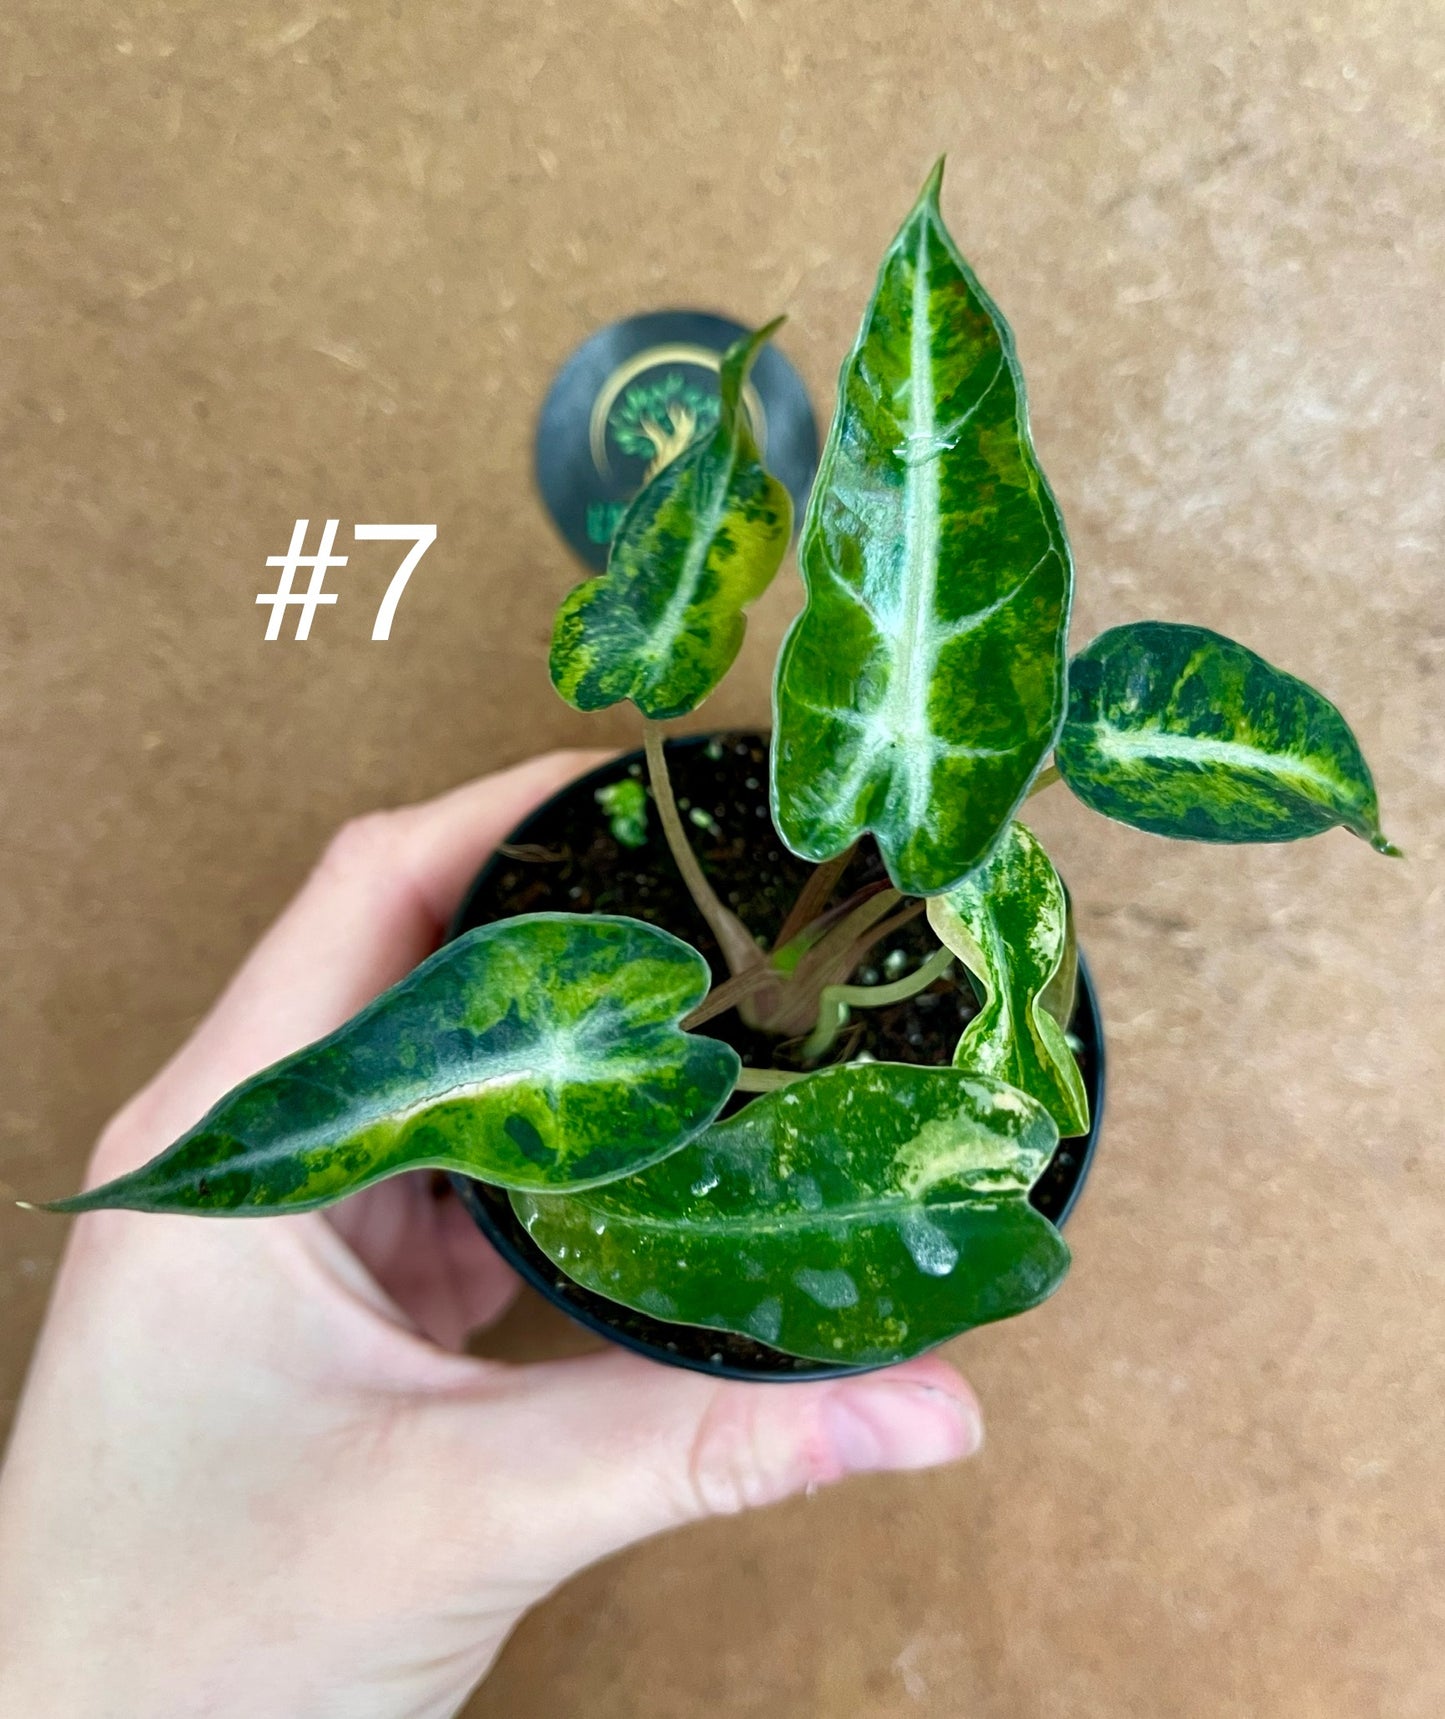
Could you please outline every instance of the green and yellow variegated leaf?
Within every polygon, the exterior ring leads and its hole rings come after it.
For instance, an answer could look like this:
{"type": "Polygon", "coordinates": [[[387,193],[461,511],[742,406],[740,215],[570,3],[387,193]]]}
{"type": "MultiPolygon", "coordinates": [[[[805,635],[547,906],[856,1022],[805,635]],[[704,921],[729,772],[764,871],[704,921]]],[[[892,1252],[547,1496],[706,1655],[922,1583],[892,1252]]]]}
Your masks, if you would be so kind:
{"type": "Polygon", "coordinates": [[[595,791],[594,798],[607,819],[611,833],[619,845],[631,848],[643,847],[647,842],[648,814],[647,793],[640,780],[629,776],[617,782],[604,785],[595,791]]]}
{"type": "Polygon", "coordinates": [[[739,1065],[735,1052],[718,1041],[683,1033],[676,1024],[706,993],[710,973],[700,954],[665,932],[628,918],[539,914],[481,927],[452,942],[333,1034],[249,1079],[221,1100],[199,1124],[149,1164],[99,1188],[51,1206],[64,1212],[103,1208],[259,1215],[317,1208],[400,1171],[433,1167],[520,1188],[589,1187],[651,1164],[707,1126],[730,1094],[739,1065]]]}
{"type": "Polygon", "coordinates": [[[826,861],[871,829],[896,887],[915,896],[944,892],[978,863],[1020,802],[1062,719],[1072,565],[1060,515],[1031,447],[1022,377],[1008,326],[952,242],[938,207],[941,163],[886,255],[856,345],[843,366],[835,414],[798,551],[808,602],[785,642],[776,677],[773,788],[775,822],[788,845],[806,859],[826,861]]]}
{"type": "Polygon", "coordinates": [[[716,426],[663,468],[636,497],[618,526],[605,572],[573,590],[558,611],[551,651],[550,674],[560,694],[579,710],[596,710],[629,698],[651,719],[682,716],[697,707],[717,685],[738,654],[745,630],[744,609],[767,588],[785,555],[792,528],[792,503],[786,488],[764,469],[743,402],[743,387],[755,356],[780,323],[775,322],[732,346],[720,366],[720,415],[716,426]]]}
{"type": "Polygon", "coordinates": [[[888,1362],[918,1353],[968,1328],[1025,1311],[1047,1297],[1062,1281],[1070,1255],[1059,1233],[1028,1204],[1028,1191],[1056,1148],[1057,1132],[1042,1106],[1006,1085],[951,1070],[881,1063],[836,1066],[762,1097],[650,1171],[582,1196],[513,1195],[514,1206],[533,1239],[568,1276],[605,1297],[663,1318],[746,1335],[794,1355],[851,1363],[888,1362]]]}
{"type": "Polygon", "coordinates": [[[987,860],[949,893],[929,900],[928,917],[937,936],[979,978],[983,991],[981,1012],[968,1024],[955,1050],[954,1067],[991,1076],[1017,1087],[1044,1104],[1064,1137],[1085,1134],[1089,1125],[1089,1106],[1082,1076],[1060,1024],[1047,1007],[1046,994],[1068,959],[1068,906],[1063,884],[1037,838],[1022,823],[1012,822],[987,860]]]}
{"type": "Polygon", "coordinates": [[[1071,665],[1069,712],[1055,754],[1062,778],[1085,804],[1113,819],[1165,836],[1215,842],[1275,842],[1307,837],[1341,824],[1386,854],[1396,852],[1381,831],[1375,786],[1357,741],[1337,707],[1309,685],[1272,665],[1245,647],[1202,627],[1141,621],[1110,630],[1094,641],[1071,665]]]}
{"type": "Polygon", "coordinates": [[[1068,888],[1064,885],[1066,919],[1064,953],[1058,968],[1046,987],[1040,999],[1042,1006],[1066,1033],[1072,1022],[1078,998],[1079,963],[1074,912],[1068,888]]]}

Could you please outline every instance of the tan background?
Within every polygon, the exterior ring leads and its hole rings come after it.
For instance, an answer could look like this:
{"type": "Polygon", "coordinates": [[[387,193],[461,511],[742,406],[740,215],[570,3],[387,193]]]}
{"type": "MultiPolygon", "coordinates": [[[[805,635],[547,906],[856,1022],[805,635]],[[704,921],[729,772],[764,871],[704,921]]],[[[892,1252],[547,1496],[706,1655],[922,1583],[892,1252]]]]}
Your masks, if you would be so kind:
{"type": "MultiPolygon", "coordinates": [[[[549,693],[542,660],[552,606],[576,575],[530,489],[532,419],[550,374],[581,336],[617,314],[679,302],[792,319],[783,343],[824,403],[883,245],[937,151],[950,151],[946,214],[1018,331],[1042,455],[1071,524],[1082,579],[1076,638],[1142,613],[1215,624],[1318,682],[1344,705],[1374,762],[1402,866],[1340,833],[1292,848],[1231,851],[1159,844],[1051,800],[1040,822],[1072,882],[1109,1017],[1112,1091],[1097,1177],[1072,1229],[1075,1275],[1047,1309],[958,1345],[990,1413],[991,1448],[963,1472],[867,1483],[647,1547],[583,1577],[523,1627],[471,1712],[478,1716],[1082,1719],[1169,1715],[1432,1719],[1445,1708],[1442,1375],[1442,737],[1442,13],[1434,0],[822,1],[510,0],[227,6],[21,1],[0,19],[0,298],[4,936],[0,1175],[29,1189],[69,1186],[98,1123],[177,1041],[343,815],[427,792],[548,743],[626,737],[624,718],[583,723],[549,693]],[[354,563],[308,644],[266,643],[254,597],[298,516],[439,523],[387,645],[368,641],[390,551],[354,563]]],[[[13,1403],[62,1230],[10,1212],[0,1218],[0,1410],[13,1403]]],[[[749,657],[714,703],[725,720],[762,717],[772,648],[798,595],[791,573],[761,608],[749,657]]]]}

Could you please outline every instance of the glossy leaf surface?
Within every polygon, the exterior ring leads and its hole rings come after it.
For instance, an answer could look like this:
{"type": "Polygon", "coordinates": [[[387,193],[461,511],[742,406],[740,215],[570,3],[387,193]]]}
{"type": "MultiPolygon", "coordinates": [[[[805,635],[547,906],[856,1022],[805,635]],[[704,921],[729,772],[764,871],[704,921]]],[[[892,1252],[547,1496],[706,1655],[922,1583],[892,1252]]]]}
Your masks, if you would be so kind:
{"type": "Polygon", "coordinates": [[[871,829],[897,888],[921,896],[947,890],[977,863],[1018,805],[1063,716],[1071,563],[1062,523],[1030,442],[1022,376],[1008,326],[957,250],[938,209],[941,164],[886,254],[857,342],[843,368],[835,414],[798,550],[808,602],[785,642],[777,673],[773,781],[775,820],[788,845],[805,858],[826,861],[871,829]]]}
{"type": "Polygon", "coordinates": [[[672,461],[637,495],[618,526],[605,573],[573,589],[558,611],[551,650],[550,671],[558,692],[577,709],[596,710],[629,698],[651,719],[683,716],[702,702],[720,681],[738,653],[745,631],[744,609],[767,588],[782,561],[791,535],[792,505],[787,489],[764,469],[743,402],[743,384],[759,350],[779,324],[775,323],[736,343],[725,356],[720,371],[720,414],[716,426],[672,461]]]}
{"type": "Polygon", "coordinates": [[[1146,621],[1115,628],[1098,637],[1071,665],[1069,713],[1057,745],[1056,763],[1068,787],[1092,809],[1135,827],[1176,838],[1229,843],[1293,841],[1342,824],[1383,852],[1395,852],[1381,832],[1375,786],[1356,739],[1338,709],[1318,691],[1231,640],[1201,627],[1146,621]]]}
{"type": "Polygon", "coordinates": [[[1075,919],[1071,896],[1064,885],[1066,915],[1064,953],[1058,968],[1042,994],[1040,1001],[1043,1007],[1066,1033],[1070,1026],[1078,1000],[1079,964],[1075,919]]]}
{"type": "Polygon", "coordinates": [[[556,1197],[514,1194],[513,1205],[536,1243],[570,1276],[597,1293],[660,1317],[743,1334],[795,1355],[852,1363],[889,1361],[914,1354],[973,1326],[1022,1312],[1050,1295],[1066,1273],[1069,1251],[1056,1230],[1027,1203],[1027,1192],[1055,1149],[1057,1134],[1043,1107],[1007,1086],[951,1070],[880,1063],[841,1065],[758,1099],[652,1170],[586,1195],[556,1197]]]}
{"type": "Polygon", "coordinates": [[[988,859],[951,892],[928,902],[928,917],[937,936],[980,980],[983,992],[981,1011],[966,1027],[955,1050],[954,1065],[969,1072],[989,1075],[1022,1089],[1045,1106],[1064,1137],[1087,1133],[1090,1110],[1082,1076],[1060,1024],[1046,1006],[1049,988],[1069,960],[1068,909],[1064,887],[1040,842],[1023,824],[1012,822],[988,859]]]}
{"type": "Polygon", "coordinates": [[[626,918],[542,914],[481,927],[452,942],[332,1035],[251,1078],[222,1099],[194,1129],[146,1166],[103,1187],[54,1205],[59,1211],[121,1206],[145,1210],[260,1214],[316,1208],[399,1171],[427,1167],[457,1171],[512,1187],[587,1186],[649,1165],[708,1124],[730,1093],[738,1068],[737,1054],[720,1042],[683,1033],[675,1024],[706,992],[710,976],[702,956],[665,932],[626,918]]]}

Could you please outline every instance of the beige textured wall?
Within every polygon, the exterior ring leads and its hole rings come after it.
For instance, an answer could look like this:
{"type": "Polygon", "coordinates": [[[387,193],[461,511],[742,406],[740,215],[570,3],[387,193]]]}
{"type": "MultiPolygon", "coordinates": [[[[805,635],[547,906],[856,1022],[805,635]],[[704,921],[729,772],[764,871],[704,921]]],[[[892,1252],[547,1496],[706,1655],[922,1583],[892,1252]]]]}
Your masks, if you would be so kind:
{"type": "MultiPolygon", "coordinates": [[[[1098,1173],[1074,1226],[1075,1275],[1046,1309],[957,1346],[990,1412],[990,1451],[960,1473],[871,1482],[650,1546],[583,1577],[525,1625],[471,1711],[480,1716],[1096,1719],[1438,1715],[1445,1706],[1442,1403],[1442,825],[1442,84],[1445,20],[1433,0],[835,0],[509,0],[233,6],[16,0],[0,16],[0,445],[3,1008],[0,1176],[31,1189],[68,1186],[101,1119],[171,1048],[345,813],[427,792],[550,742],[625,735],[624,719],[582,723],[549,694],[541,656],[553,604],[575,575],[530,491],[531,420],[549,375],[578,338],[617,313],[679,302],[792,318],[783,343],[824,402],[883,244],[936,152],[950,151],[946,214],[1018,331],[1042,454],[1071,524],[1081,575],[1077,638],[1140,613],[1196,620],[1233,633],[1332,692],[1362,734],[1405,865],[1383,863],[1342,833],[1278,851],[1170,847],[1047,802],[1043,830],[1071,879],[1110,1020],[1112,1092],[1098,1173]],[[356,574],[309,644],[264,644],[254,596],[297,515],[439,523],[388,645],[367,637],[384,573],[356,574]]],[[[62,1231],[0,1214],[0,1409],[13,1402],[62,1231]]],[[[798,594],[790,575],[764,605],[750,654],[715,702],[722,719],[762,716],[771,649],[798,594]]]]}

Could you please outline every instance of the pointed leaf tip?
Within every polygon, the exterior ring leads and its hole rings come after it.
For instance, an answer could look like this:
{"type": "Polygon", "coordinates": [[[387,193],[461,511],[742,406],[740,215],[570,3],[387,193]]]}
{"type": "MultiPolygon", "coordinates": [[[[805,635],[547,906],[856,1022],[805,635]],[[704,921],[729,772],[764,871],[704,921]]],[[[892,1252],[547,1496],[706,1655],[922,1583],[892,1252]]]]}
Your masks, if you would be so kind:
{"type": "Polygon", "coordinates": [[[261,1215],[322,1207],[384,1177],[420,1167],[449,1170],[509,1187],[553,1188],[597,1184],[648,1165],[705,1128],[726,1101],[738,1073],[738,1054],[721,1042],[685,1033],[676,1024],[708,990],[708,966],[697,952],[660,929],[620,916],[538,914],[489,924],[454,940],[334,1033],[241,1083],[173,1146],[139,1169],[47,1208],[67,1212],[112,1207],[159,1211],[261,1215]]]}
{"type": "Polygon", "coordinates": [[[1055,750],[1055,761],[1067,786],[1091,808],[1124,823],[1165,836],[1213,842],[1277,842],[1303,838],[1341,824],[1383,854],[1395,851],[1381,831],[1376,787],[1356,738],[1339,710],[1317,690],[1238,643],[1202,627],[1143,620],[1109,630],[1080,653],[1070,668],[1069,712],[1055,750]]]}
{"type": "Polygon", "coordinates": [[[719,369],[719,382],[721,417],[716,434],[728,442],[736,442],[742,391],[763,348],[786,320],[786,315],[781,315],[751,332],[739,336],[724,352],[719,369]]]}
{"type": "Polygon", "coordinates": [[[936,207],[939,201],[946,163],[946,154],[941,154],[937,159],[926,180],[919,199],[920,203],[930,203],[936,207]]]}
{"type": "Polygon", "coordinates": [[[783,647],[776,672],[772,794],[777,829],[794,853],[819,863],[839,855],[865,830],[875,834],[893,885],[908,895],[931,896],[953,887],[981,861],[1022,799],[1055,738],[1065,707],[1065,645],[1073,571],[1063,525],[1030,441],[1022,378],[1010,331],[951,240],[936,203],[941,161],[887,252],[855,346],[844,363],[836,408],[797,553],[808,598],[783,647]]]}

